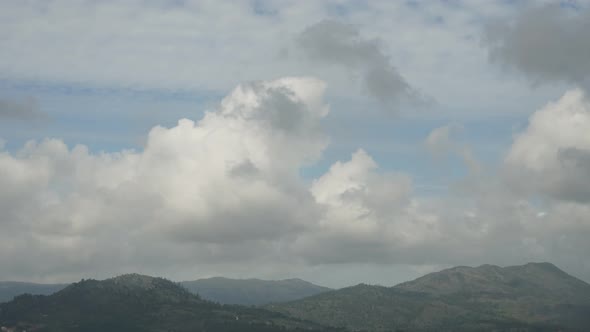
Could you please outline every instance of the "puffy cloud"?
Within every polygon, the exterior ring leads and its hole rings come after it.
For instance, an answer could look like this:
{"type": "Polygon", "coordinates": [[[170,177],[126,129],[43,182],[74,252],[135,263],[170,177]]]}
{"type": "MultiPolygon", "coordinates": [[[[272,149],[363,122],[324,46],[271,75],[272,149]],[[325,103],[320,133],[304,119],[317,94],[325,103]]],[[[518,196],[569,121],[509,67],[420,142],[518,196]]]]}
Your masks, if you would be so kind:
{"type": "Polygon", "coordinates": [[[306,28],[299,36],[297,42],[310,59],[328,64],[340,65],[347,69],[351,69],[354,73],[362,76],[364,87],[370,95],[376,98],[385,105],[390,106],[402,100],[417,100],[421,99],[420,95],[401,75],[395,67],[391,65],[390,60],[383,51],[378,40],[372,40],[363,38],[355,26],[332,20],[324,20],[306,28]]]}
{"type": "Polygon", "coordinates": [[[553,4],[526,10],[509,24],[503,22],[488,26],[485,42],[488,48],[491,60],[506,67],[517,69],[529,77],[536,83],[551,81],[564,81],[576,83],[586,87],[590,87],[590,58],[586,55],[590,53],[590,40],[585,36],[590,28],[590,10],[585,6],[580,8],[557,5],[553,4]]]}
{"type": "MultiPolygon", "coordinates": [[[[419,248],[440,237],[439,223],[436,216],[430,215],[421,210],[419,203],[412,198],[412,187],[411,180],[407,175],[380,172],[375,161],[364,150],[359,150],[352,155],[351,161],[335,163],[326,174],[314,181],[311,190],[317,202],[324,210],[324,215],[318,222],[314,231],[302,235],[295,244],[295,250],[308,260],[317,263],[384,262],[404,262],[403,255],[411,252],[412,248],[419,248]]],[[[409,255],[407,259],[412,260],[409,255]]]]}
{"type": "Polygon", "coordinates": [[[317,222],[307,232],[303,232],[294,240],[291,251],[311,264],[362,264],[370,262],[376,264],[447,265],[492,263],[497,264],[510,264],[539,260],[550,260],[564,264],[573,271],[587,275],[589,267],[580,267],[573,263],[576,259],[564,259],[566,251],[577,259],[588,246],[579,244],[579,235],[589,232],[589,224],[582,222],[587,206],[576,204],[551,204],[542,207],[536,206],[524,197],[515,195],[497,179],[485,180],[490,174],[482,174],[471,179],[479,182],[479,188],[469,190],[467,197],[456,195],[426,199],[413,193],[411,179],[408,175],[381,171],[375,161],[362,149],[353,154],[349,161],[335,163],[328,172],[313,182],[310,190],[323,212],[317,222]],[[572,239],[579,247],[566,246],[564,239],[572,239]],[[559,218],[569,218],[566,223],[559,218]]]}
{"type": "Polygon", "coordinates": [[[578,89],[570,91],[554,103],[550,103],[530,117],[528,126],[525,131],[517,136],[504,161],[509,182],[518,189],[525,190],[531,193],[563,200],[586,202],[590,202],[590,144],[590,104],[583,91],[578,89]]]}
{"type": "Polygon", "coordinates": [[[189,258],[198,261],[221,261],[261,256],[283,238],[296,235],[317,218],[312,196],[299,179],[299,169],[319,156],[327,142],[319,127],[319,120],[329,112],[322,99],[325,84],[312,78],[284,78],[273,81],[241,84],[222,101],[218,110],[208,113],[197,123],[184,118],[173,128],[155,127],[150,131],[144,151],[91,154],[85,146],[67,147],[62,141],[53,139],[38,143],[30,142],[15,155],[5,152],[0,153],[0,195],[3,213],[0,222],[4,227],[0,239],[0,261],[3,266],[23,265],[22,270],[15,268],[13,273],[48,273],[78,266],[99,270],[109,262],[118,268],[146,259],[146,267],[162,264],[181,264],[186,253],[177,254],[178,250],[198,250],[189,258]],[[172,263],[160,258],[169,254],[176,256],[172,263]],[[43,263],[35,264],[30,260],[43,256],[43,263]]]}
{"type": "MultiPolygon", "coordinates": [[[[550,260],[580,276],[590,276],[590,267],[584,260],[589,249],[590,209],[580,192],[585,190],[588,150],[587,134],[588,103],[578,89],[533,114],[528,128],[516,138],[506,158],[505,168],[516,172],[523,188],[548,193],[549,201],[537,203],[509,187],[494,174],[481,174],[472,178],[479,183],[464,196],[451,194],[447,197],[420,197],[413,190],[411,175],[382,170],[374,158],[360,148],[349,160],[336,163],[309,184],[298,176],[301,168],[319,159],[328,141],[319,124],[329,111],[323,100],[325,84],[313,78],[287,78],[239,85],[223,99],[217,109],[206,113],[198,122],[183,118],[174,128],[153,127],[142,150],[111,153],[92,153],[84,146],[69,147],[57,138],[28,143],[18,152],[0,151],[0,262],[2,279],[71,280],[83,277],[104,277],[118,273],[135,271],[185,279],[221,271],[247,270],[246,266],[254,264],[276,276],[286,264],[309,272],[313,266],[336,266],[362,269],[363,264],[449,265],[490,263],[511,264],[534,260],[550,260]],[[561,196],[577,179],[577,191],[561,196]],[[546,185],[568,180],[555,189],[546,185]]],[[[453,146],[452,128],[435,129],[428,140],[434,148],[441,142],[453,146]]]]}

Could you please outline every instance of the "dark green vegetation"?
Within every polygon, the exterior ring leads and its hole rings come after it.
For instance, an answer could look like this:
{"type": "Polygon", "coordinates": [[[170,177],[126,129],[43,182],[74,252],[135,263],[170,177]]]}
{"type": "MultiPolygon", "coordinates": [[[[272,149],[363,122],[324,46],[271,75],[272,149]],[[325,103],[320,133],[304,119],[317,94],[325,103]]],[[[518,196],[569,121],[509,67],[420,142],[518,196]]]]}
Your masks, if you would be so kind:
{"type": "Polygon", "coordinates": [[[502,268],[497,266],[485,265],[476,268],[458,267],[435,273],[392,287],[361,285],[321,294],[293,302],[268,306],[271,310],[328,325],[346,327],[352,330],[381,331],[590,331],[590,285],[567,274],[549,263],[531,263],[526,265],[502,268]]]}
{"type": "Polygon", "coordinates": [[[102,281],[86,280],[71,285],[52,295],[22,295],[7,303],[0,304],[0,326],[14,328],[18,331],[82,331],[86,332],[103,331],[115,332],[188,331],[240,332],[249,331],[271,332],[280,331],[335,331],[315,324],[290,318],[278,313],[256,308],[217,304],[202,299],[175,283],[164,279],[132,274],[102,281]]]}
{"type": "MultiPolygon", "coordinates": [[[[204,299],[223,304],[256,305],[261,305],[279,302],[285,302],[299,299],[331,290],[330,288],[319,286],[300,279],[291,279],[274,281],[255,279],[231,279],[219,277],[180,282],[181,285],[194,294],[198,294],[204,299]]],[[[12,300],[15,296],[23,294],[44,295],[50,295],[66,287],[68,284],[41,284],[18,282],[0,282],[0,303],[12,300]]]]}
{"type": "MultiPolygon", "coordinates": [[[[0,327],[14,328],[18,331],[49,331],[53,332],[94,331],[126,332],[187,331],[246,331],[272,332],[277,331],[338,331],[321,326],[333,326],[356,331],[511,331],[590,331],[590,285],[569,275],[549,263],[532,263],[524,265],[503,268],[486,264],[477,268],[458,267],[435,273],[392,287],[361,285],[323,293],[287,303],[267,305],[269,311],[261,308],[216,304],[193,294],[179,284],[163,279],[132,274],[102,281],[88,280],[73,284],[52,295],[22,295],[7,303],[0,304],[0,327]]],[[[223,290],[222,294],[230,294],[235,289],[237,299],[255,294],[261,298],[268,294],[252,285],[258,282],[214,278],[206,281],[223,290]]],[[[300,284],[305,291],[310,284],[296,280],[287,280],[287,285],[300,284]]],[[[283,282],[275,282],[285,289],[283,282]]]]}
{"type": "Polygon", "coordinates": [[[275,281],[271,281],[255,279],[231,279],[216,277],[215,278],[203,279],[192,281],[181,282],[181,285],[193,293],[198,294],[203,298],[224,304],[258,305],[295,300],[314,295],[331,290],[331,289],[313,284],[300,279],[291,279],[275,281]]]}
{"type": "Polygon", "coordinates": [[[48,295],[52,294],[66,287],[68,284],[41,284],[22,282],[0,282],[0,302],[6,302],[12,300],[15,296],[27,293],[29,294],[48,295]]]}

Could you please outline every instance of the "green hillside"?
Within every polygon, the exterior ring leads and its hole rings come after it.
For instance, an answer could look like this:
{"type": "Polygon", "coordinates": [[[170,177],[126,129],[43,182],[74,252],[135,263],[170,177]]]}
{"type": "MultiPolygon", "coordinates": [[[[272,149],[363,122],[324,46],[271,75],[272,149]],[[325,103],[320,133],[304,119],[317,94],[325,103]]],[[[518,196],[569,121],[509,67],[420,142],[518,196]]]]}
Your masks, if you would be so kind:
{"type": "MultiPolygon", "coordinates": [[[[204,299],[223,304],[258,305],[296,300],[331,290],[330,288],[319,286],[300,279],[271,280],[249,279],[232,279],[220,277],[211,278],[180,282],[181,285],[194,294],[199,295],[204,299]]],[[[22,282],[0,282],[0,303],[10,301],[16,296],[24,294],[41,295],[49,295],[65,288],[69,284],[41,284],[22,282]]]]}
{"type": "Polygon", "coordinates": [[[502,331],[587,331],[590,326],[590,285],[570,276],[549,263],[531,263],[526,265],[502,268],[497,266],[485,265],[476,268],[458,267],[427,275],[418,279],[392,287],[360,285],[322,294],[301,300],[268,306],[272,310],[329,325],[347,327],[353,330],[382,331],[483,331],[491,330],[502,331]]]}
{"type": "Polygon", "coordinates": [[[104,331],[115,332],[196,331],[259,331],[263,332],[286,331],[329,331],[316,324],[293,319],[278,313],[260,309],[237,306],[220,305],[202,299],[175,283],[164,279],[132,274],[101,281],[85,280],[71,285],[61,291],[49,296],[35,295],[22,295],[9,302],[0,305],[0,326],[20,331],[83,332],[104,331]]]}

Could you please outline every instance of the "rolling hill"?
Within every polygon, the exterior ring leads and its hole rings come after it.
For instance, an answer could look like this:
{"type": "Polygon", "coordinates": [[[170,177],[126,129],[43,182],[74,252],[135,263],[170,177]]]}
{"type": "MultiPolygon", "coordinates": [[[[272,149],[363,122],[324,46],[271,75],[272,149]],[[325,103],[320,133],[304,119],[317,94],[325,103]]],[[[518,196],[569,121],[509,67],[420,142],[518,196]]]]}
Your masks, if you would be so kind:
{"type": "MultiPolygon", "coordinates": [[[[194,294],[200,296],[204,299],[223,304],[256,305],[262,305],[271,303],[291,301],[314,295],[331,290],[330,288],[319,286],[300,279],[271,280],[249,279],[232,279],[220,277],[211,278],[180,282],[181,285],[194,294]]],[[[41,295],[50,295],[68,286],[68,284],[41,284],[22,282],[0,282],[0,303],[12,300],[15,296],[24,294],[41,295]]]]}
{"type": "Polygon", "coordinates": [[[327,325],[347,327],[353,330],[380,331],[478,331],[486,330],[517,331],[588,331],[590,327],[590,285],[571,276],[549,263],[531,263],[521,266],[502,267],[487,265],[476,267],[457,267],[430,274],[394,287],[359,285],[325,293],[288,303],[268,305],[269,309],[327,325]]]}
{"type": "Polygon", "coordinates": [[[289,331],[335,331],[330,328],[325,328],[317,324],[290,318],[282,314],[257,308],[218,304],[204,300],[188,291],[176,283],[164,279],[132,274],[101,281],[93,280],[85,280],[73,284],[58,292],[48,296],[38,295],[22,295],[9,302],[0,304],[0,326],[13,331],[38,331],[42,332],[57,331],[71,332],[76,331],[84,332],[103,331],[120,332],[193,331],[258,331],[262,332],[289,331]]]}

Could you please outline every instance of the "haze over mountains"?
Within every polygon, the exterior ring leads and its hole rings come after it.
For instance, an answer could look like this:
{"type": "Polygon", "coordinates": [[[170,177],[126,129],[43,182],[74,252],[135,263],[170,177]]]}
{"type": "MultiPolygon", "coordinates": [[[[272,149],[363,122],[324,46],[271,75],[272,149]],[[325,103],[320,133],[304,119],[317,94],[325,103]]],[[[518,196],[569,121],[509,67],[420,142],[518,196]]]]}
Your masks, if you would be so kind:
{"type": "Polygon", "coordinates": [[[186,281],[179,283],[193,293],[198,294],[206,299],[225,304],[256,305],[290,301],[314,295],[331,290],[330,288],[316,285],[300,279],[290,279],[273,281],[256,279],[232,279],[220,277],[202,279],[191,281],[186,281]]]}
{"type": "Polygon", "coordinates": [[[18,295],[25,294],[25,293],[37,295],[49,295],[54,293],[66,287],[69,284],[42,284],[25,282],[5,281],[0,281],[0,303],[8,301],[18,295]]]}
{"type": "Polygon", "coordinates": [[[294,297],[315,288],[322,293],[289,302],[268,304],[262,308],[216,304],[190,292],[182,285],[164,279],[132,274],[100,281],[86,280],[73,284],[50,296],[20,295],[12,301],[0,305],[0,326],[18,328],[14,331],[34,330],[43,331],[155,331],[169,330],[180,331],[279,331],[303,329],[314,331],[330,331],[334,329],[358,331],[587,331],[590,326],[590,285],[566,273],[550,263],[530,263],[519,266],[501,267],[490,265],[483,265],[475,268],[461,266],[429,274],[393,287],[374,286],[363,284],[338,290],[330,290],[296,279],[279,281],[235,280],[220,278],[205,279],[188,283],[194,287],[210,291],[210,296],[217,291],[228,299],[243,300],[249,297],[249,302],[261,301],[266,291],[269,300],[287,294],[294,297]]]}

